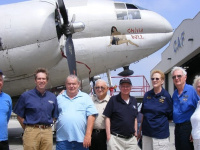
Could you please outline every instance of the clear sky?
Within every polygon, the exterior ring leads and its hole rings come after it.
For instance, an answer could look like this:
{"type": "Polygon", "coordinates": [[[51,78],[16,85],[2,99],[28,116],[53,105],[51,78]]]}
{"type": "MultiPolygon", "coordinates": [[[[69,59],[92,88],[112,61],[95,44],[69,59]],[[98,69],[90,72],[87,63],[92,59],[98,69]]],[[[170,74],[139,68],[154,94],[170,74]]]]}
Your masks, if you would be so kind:
{"type": "MultiPolygon", "coordinates": [[[[194,18],[200,10],[199,4],[199,0],[148,0],[118,0],[116,1],[121,1],[138,5],[142,7],[153,11],[156,12],[161,15],[169,21],[172,26],[174,30],[179,26],[184,19],[194,18]]],[[[130,65],[130,69],[134,70],[134,75],[145,75],[145,76],[149,82],[150,80],[150,72],[161,59],[161,53],[166,49],[169,44],[167,44],[167,45],[155,53],[141,60],[137,63],[133,64],[130,65]]],[[[23,1],[25,0],[0,0],[0,5],[9,3],[13,3],[23,1]]],[[[112,71],[111,74],[113,76],[117,75],[118,73],[122,71],[122,68],[112,71]]],[[[106,74],[102,74],[101,77],[103,78],[107,78],[106,74]]],[[[113,80],[114,85],[119,83],[114,83],[117,82],[113,80]]]]}

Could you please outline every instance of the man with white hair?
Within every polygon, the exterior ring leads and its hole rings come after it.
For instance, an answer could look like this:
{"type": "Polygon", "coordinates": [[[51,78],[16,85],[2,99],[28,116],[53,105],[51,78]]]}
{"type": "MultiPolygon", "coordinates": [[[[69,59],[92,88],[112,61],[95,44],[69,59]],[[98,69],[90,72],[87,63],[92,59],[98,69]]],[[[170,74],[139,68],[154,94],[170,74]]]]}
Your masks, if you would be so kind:
{"type": "Polygon", "coordinates": [[[197,103],[199,99],[197,94],[194,88],[190,85],[186,84],[187,74],[187,72],[181,67],[174,67],[171,72],[172,78],[175,85],[177,89],[174,92],[172,97],[173,101],[173,120],[175,124],[175,144],[176,150],[192,150],[194,149],[191,137],[191,132],[192,128],[191,124],[190,119],[195,110],[197,106],[197,103]]]}
{"type": "Polygon", "coordinates": [[[134,96],[130,96],[130,94],[132,87],[132,83],[130,79],[128,78],[124,78],[120,80],[119,85],[120,93],[117,95],[111,97],[103,113],[106,116],[105,121],[106,126],[107,142],[107,149],[110,150],[136,150],[137,148],[137,138],[136,140],[137,134],[137,116],[138,112],[137,107],[137,101],[134,96]]]}
{"type": "Polygon", "coordinates": [[[2,93],[3,83],[3,73],[0,69],[0,150],[9,150],[8,137],[8,132],[7,125],[8,127],[8,122],[10,118],[12,110],[12,102],[11,97],[7,94],[3,92],[2,93]]]}
{"type": "Polygon", "coordinates": [[[110,97],[108,94],[107,96],[108,88],[106,81],[100,79],[98,80],[97,80],[94,87],[96,95],[95,94],[92,98],[95,105],[97,109],[99,115],[98,116],[95,121],[93,130],[92,135],[92,140],[91,147],[88,149],[93,150],[107,150],[107,146],[106,141],[107,140],[105,126],[105,117],[103,114],[103,112],[110,98],[110,97]]]}

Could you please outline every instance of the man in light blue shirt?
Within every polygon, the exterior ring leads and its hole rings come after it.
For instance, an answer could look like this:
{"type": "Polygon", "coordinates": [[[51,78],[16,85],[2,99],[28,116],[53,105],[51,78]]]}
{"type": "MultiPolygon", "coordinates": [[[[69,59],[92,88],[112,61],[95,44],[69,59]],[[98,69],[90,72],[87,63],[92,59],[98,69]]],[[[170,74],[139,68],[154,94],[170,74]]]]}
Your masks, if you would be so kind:
{"type": "Polygon", "coordinates": [[[69,75],[66,80],[66,91],[65,91],[57,97],[58,105],[59,115],[58,119],[56,123],[56,140],[57,138],[56,148],[57,150],[61,150],[65,149],[66,150],[70,149],[79,150],[87,150],[88,148],[91,144],[91,136],[95,119],[95,116],[98,114],[93,102],[88,94],[84,93],[79,90],[80,82],[76,75],[69,75]]]}
{"type": "Polygon", "coordinates": [[[3,73],[0,69],[0,150],[9,150],[8,137],[8,122],[10,118],[12,110],[12,104],[11,97],[7,94],[3,92],[2,93],[3,83],[3,73]]]}

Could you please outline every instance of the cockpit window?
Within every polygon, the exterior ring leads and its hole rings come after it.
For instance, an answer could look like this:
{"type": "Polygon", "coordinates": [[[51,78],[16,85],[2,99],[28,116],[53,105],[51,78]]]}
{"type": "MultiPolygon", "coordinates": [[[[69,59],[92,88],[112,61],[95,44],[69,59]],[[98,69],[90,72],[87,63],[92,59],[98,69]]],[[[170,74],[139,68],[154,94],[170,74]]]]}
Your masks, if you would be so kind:
{"type": "Polygon", "coordinates": [[[118,20],[128,20],[127,11],[116,11],[117,19],[118,20]]]}
{"type": "Polygon", "coordinates": [[[139,9],[137,7],[132,4],[126,4],[127,9],[139,9]]]}
{"type": "Polygon", "coordinates": [[[140,13],[137,9],[136,11],[134,10],[128,10],[128,14],[129,20],[132,19],[141,19],[140,13]]]}
{"type": "Polygon", "coordinates": [[[140,11],[139,10],[136,6],[132,4],[118,3],[114,3],[116,11],[117,20],[128,20],[137,19],[141,19],[140,11]]]}
{"type": "Polygon", "coordinates": [[[143,10],[148,10],[145,8],[141,7],[137,5],[135,5],[138,9],[143,10]]]}
{"type": "Polygon", "coordinates": [[[115,9],[126,9],[125,4],[123,3],[114,3],[115,5],[115,9]]]}

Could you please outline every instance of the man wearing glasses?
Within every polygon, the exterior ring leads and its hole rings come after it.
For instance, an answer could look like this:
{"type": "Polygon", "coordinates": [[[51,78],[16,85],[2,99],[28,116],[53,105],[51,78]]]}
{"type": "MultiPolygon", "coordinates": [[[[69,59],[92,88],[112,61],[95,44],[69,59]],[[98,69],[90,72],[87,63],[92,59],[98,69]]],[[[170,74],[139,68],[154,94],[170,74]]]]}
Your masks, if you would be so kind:
{"type": "Polygon", "coordinates": [[[187,72],[181,67],[174,67],[171,72],[172,78],[175,85],[177,89],[174,92],[172,97],[173,101],[173,120],[175,124],[175,144],[176,150],[192,150],[194,149],[191,137],[191,132],[192,128],[190,120],[191,116],[194,112],[197,106],[197,101],[198,103],[199,98],[193,86],[186,84],[187,74],[187,72]]]}
{"type": "Polygon", "coordinates": [[[111,97],[105,109],[103,114],[106,116],[106,124],[107,144],[107,149],[110,150],[114,150],[118,149],[123,150],[136,150],[137,148],[137,138],[136,140],[137,132],[137,116],[138,112],[137,107],[137,103],[136,99],[132,96],[130,96],[130,93],[132,88],[132,84],[130,79],[128,78],[124,78],[120,80],[119,86],[120,92],[118,95],[114,96],[111,97]]]}
{"type": "Polygon", "coordinates": [[[99,115],[98,116],[95,121],[94,126],[94,128],[92,134],[92,140],[90,150],[107,150],[107,146],[106,142],[107,138],[106,139],[105,121],[105,117],[103,114],[103,112],[111,96],[107,95],[108,87],[106,81],[100,79],[96,81],[95,86],[95,90],[96,96],[95,94],[92,98],[95,105],[97,109],[99,115]]]}

